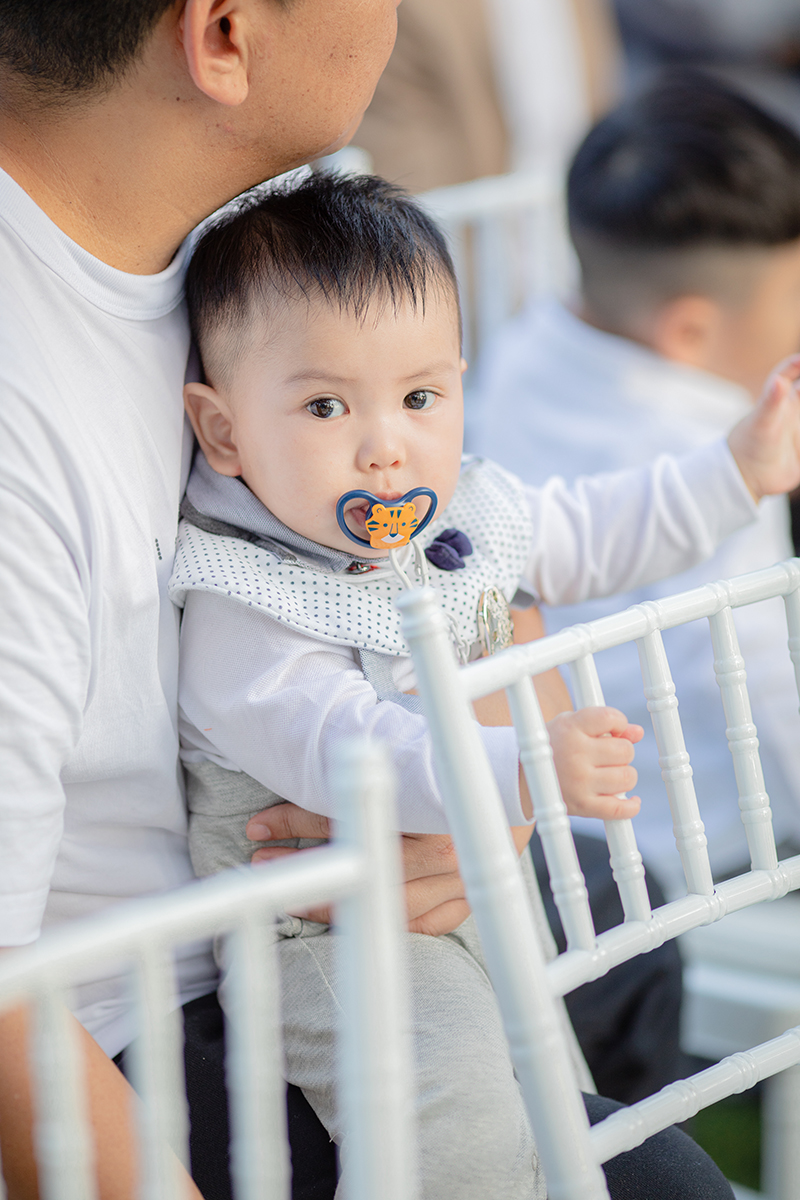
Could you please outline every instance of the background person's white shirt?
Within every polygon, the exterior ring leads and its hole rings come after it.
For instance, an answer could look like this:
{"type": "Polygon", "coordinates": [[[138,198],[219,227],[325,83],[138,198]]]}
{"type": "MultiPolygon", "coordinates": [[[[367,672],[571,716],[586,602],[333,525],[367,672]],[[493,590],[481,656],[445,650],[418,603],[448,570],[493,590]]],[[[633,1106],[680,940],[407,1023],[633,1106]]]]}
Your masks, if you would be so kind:
{"type": "MultiPolygon", "coordinates": [[[[471,449],[491,456],[532,484],[557,471],[569,479],[584,473],[639,465],[664,452],[682,453],[720,437],[751,409],[746,391],[718,377],[670,362],[631,341],[596,330],[556,303],[535,304],[509,324],[486,354],[478,395],[481,402],[471,449]]],[[[666,632],[664,639],[676,683],[680,712],[713,863],[720,871],[748,860],[706,621],[666,632]]],[[[786,627],[780,599],[735,613],[777,836],[800,840],[800,731],[795,684],[786,646],[786,627]]],[[[544,614],[548,631],[595,618],[636,603],[767,566],[793,554],[785,497],[763,499],[757,522],[727,538],[710,561],[656,585],[605,600],[549,610],[544,614]]],[[[635,753],[643,808],[635,823],[640,848],[669,886],[680,886],[679,864],[649,716],[646,711],[635,647],[629,646],[597,656],[597,664],[607,701],[622,709],[631,721],[644,724],[646,737],[635,753]]],[[[575,821],[583,832],[603,836],[597,822],[575,821]]]]}
{"type": "MultiPolygon", "coordinates": [[[[182,295],[185,247],[165,271],[152,277],[123,274],[92,257],[63,234],[12,179],[0,171],[0,777],[0,945],[23,945],[36,939],[41,927],[98,910],[126,898],[173,888],[193,878],[186,845],[186,816],[177,750],[177,614],[167,597],[187,446],[181,398],[189,340],[182,295]]],[[[119,965],[104,963],[76,998],[76,1013],[111,1055],[133,1036],[119,965]]],[[[185,952],[180,967],[181,1002],[213,989],[216,973],[204,946],[185,952]]]]}

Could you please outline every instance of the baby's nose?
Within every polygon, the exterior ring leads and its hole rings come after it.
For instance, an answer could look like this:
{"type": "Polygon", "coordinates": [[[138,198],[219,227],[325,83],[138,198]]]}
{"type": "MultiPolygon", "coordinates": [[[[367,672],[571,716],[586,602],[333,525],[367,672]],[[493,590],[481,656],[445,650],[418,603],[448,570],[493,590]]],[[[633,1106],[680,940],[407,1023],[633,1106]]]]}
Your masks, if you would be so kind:
{"type": "Polygon", "coordinates": [[[375,432],[362,443],[361,458],[361,466],[369,470],[382,470],[400,466],[404,458],[402,440],[388,429],[382,429],[375,432]]]}

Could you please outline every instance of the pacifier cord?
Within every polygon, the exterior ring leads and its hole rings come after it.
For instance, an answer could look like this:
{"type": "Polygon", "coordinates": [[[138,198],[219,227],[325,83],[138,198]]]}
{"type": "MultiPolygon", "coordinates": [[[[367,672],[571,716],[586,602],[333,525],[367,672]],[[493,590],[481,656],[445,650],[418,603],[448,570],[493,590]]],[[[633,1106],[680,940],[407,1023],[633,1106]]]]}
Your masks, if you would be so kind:
{"type": "MultiPolygon", "coordinates": [[[[469,660],[470,646],[461,636],[456,619],[452,614],[445,611],[445,616],[449,626],[451,638],[460,664],[465,665],[469,660]]],[[[415,560],[415,571],[419,580],[419,586],[426,586],[430,583],[426,556],[417,543],[412,542],[415,560]]],[[[417,586],[409,577],[407,573],[399,563],[396,550],[389,550],[389,562],[405,589],[410,590],[417,586]]]]}
{"type": "MultiPolygon", "coordinates": [[[[420,586],[427,586],[430,581],[425,554],[418,543],[412,541],[410,544],[414,554],[414,569],[420,586]]],[[[409,576],[399,562],[397,549],[390,549],[388,555],[390,564],[405,589],[411,589],[417,585],[409,576]]]]}
{"type": "MultiPolygon", "coordinates": [[[[438,504],[438,498],[430,488],[419,487],[410,491],[396,501],[384,502],[367,491],[355,490],[344,494],[337,503],[336,514],[340,529],[351,540],[359,544],[388,550],[389,563],[405,589],[428,585],[430,581],[426,553],[415,539],[431,521],[438,504]],[[345,506],[350,499],[365,499],[370,503],[365,524],[370,535],[369,539],[363,538],[348,527],[345,518],[345,506]],[[402,546],[411,545],[414,556],[414,572],[419,582],[414,582],[399,561],[397,551],[402,546]],[[429,509],[422,521],[417,518],[414,500],[419,495],[427,496],[430,501],[429,509]],[[397,531],[387,535],[386,524],[397,531]],[[385,545],[391,538],[396,545],[385,545]]],[[[446,530],[441,537],[446,560],[435,563],[448,571],[465,566],[461,555],[473,552],[468,538],[457,530],[446,530]]],[[[445,613],[458,659],[464,665],[469,659],[470,648],[461,636],[454,615],[445,613]]]]}

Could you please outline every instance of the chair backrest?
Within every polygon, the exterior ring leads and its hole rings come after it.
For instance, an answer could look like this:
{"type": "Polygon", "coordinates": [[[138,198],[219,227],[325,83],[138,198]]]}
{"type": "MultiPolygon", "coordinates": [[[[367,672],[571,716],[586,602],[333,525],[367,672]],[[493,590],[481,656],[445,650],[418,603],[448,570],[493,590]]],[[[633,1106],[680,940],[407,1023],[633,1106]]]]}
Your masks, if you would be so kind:
{"type": "Polygon", "coordinates": [[[422,704],[430,724],[439,777],[467,891],[504,1018],[510,1046],[553,1200],[600,1200],[608,1195],[600,1164],[673,1123],[686,1120],[702,1108],[800,1062],[800,1027],[722,1062],[588,1128],[554,999],[680,934],[761,901],[777,899],[800,886],[800,855],[779,863],[732,610],[780,595],[785,601],[789,650],[800,690],[800,559],[774,567],[657,601],[653,601],[459,668],[452,653],[448,625],[432,588],[408,590],[401,599],[404,635],[412,650],[422,704]],[[641,858],[630,821],[606,823],[610,858],[625,917],[624,923],[597,936],[554,766],[548,736],[530,676],[568,664],[578,706],[604,704],[593,655],[626,642],[636,642],[688,894],[651,913],[641,858]],[[714,886],[662,630],[701,618],[708,618],[716,672],[752,865],[750,872],[714,886]],[[496,786],[468,702],[502,688],[506,689],[554,894],[567,939],[567,951],[546,964],[496,786]]]}
{"type": "Polygon", "coordinates": [[[575,260],[567,234],[563,200],[563,177],[551,167],[478,180],[427,192],[417,198],[446,231],[458,276],[464,328],[464,354],[474,369],[484,345],[498,327],[530,298],[553,295],[563,298],[568,294],[576,278],[575,260]]]}
{"type": "MultiPolygon", "coordinates": [[[[342,935],[340,967],[347,988],[341,1032],[340,1099],[352,1142],[352,1194],[360,1200],[413,1200],[417,1193],[409,1064],[407,994],[400,948],[404,918],[401,905],[400,870],[392,806],[393,779],[384,755],[373,746],[344,746],[332,781],[340,817],[334,842],[261,869],[230,871],[175,892],[123,905],[103,915],[45,933],[37,944],[0,960],[0,1012],[25,1001],[33,1010],[32,1062],[37,1114],[36,1146],[43,1200],[93,1200],[97,1197],[82,1077],[65,1004],[70,986],[101,957],[128,962],[139,1033],[135,1044],[134,1081],[140,1096],[141,1200],[178,1200],[181,1195],[169,1146],[187,1162],[187,1129],[180,1022],[157,1018],[168,1012],[173,991],[173,949],[182,944],[222,933],[230,937],[230,990],[226,1007],[228,1078],[232,1129],[231,1166],[236,1200],[283,1200],[290,1195],[284,1083],[281,1070],[278,982],[272,927],[276,912],[335,902],[342,935]]],[[[5,1196],[0,1169],[0,1198],[5,1196]]]]}

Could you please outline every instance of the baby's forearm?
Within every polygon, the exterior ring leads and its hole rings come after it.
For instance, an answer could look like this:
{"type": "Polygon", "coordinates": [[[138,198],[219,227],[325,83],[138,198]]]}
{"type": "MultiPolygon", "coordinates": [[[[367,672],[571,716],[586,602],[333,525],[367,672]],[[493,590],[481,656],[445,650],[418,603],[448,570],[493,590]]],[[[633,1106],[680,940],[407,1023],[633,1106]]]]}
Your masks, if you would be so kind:
{"type": "Polygon", "coordinates": [[[582,476],[568,486],[558,477],[548,480],[540,489],[527,488],[533,527],[531,554],[522,574],[527,587],[549,604],[571,604],[635,589],[693,567],[710,556],[723,539],[757,518],[755,500],[728,446],[722,439],[674,458],[664,454],[648,466],[595,476],[582,476]]]}
{"type": "MultiPolygon", "coordinates": [[[[544,719],[547,723],[560,713],[572,711],[572,702],[563,678],[557,668],[533,678],[534,685],[544,719]]],[[[513,724],[505,692],[500,691],[481,698],[473,702],[473,709],[480,724],[486,726],[507,726],[513,724]]],[[[546,633],[540,611],[536,606],[525,610],[512,611],[515,643],[520,644],[542,637],[546,633]]],[[[526,848],[532,834],[533,825],[511,826],[513,838],[519,854],[526,848]]],[[[532,804],[523,771],[520,765],[519,782],[523,813],[532,817],[532,804]]]]}

